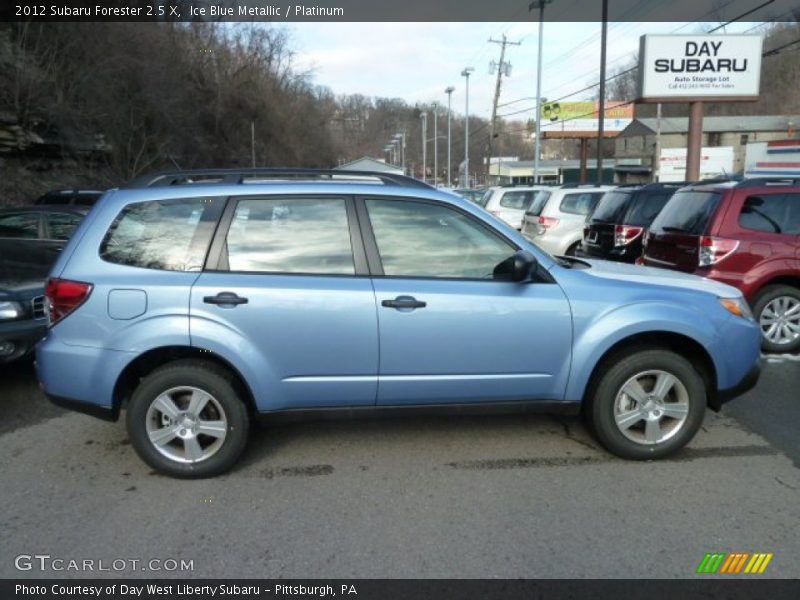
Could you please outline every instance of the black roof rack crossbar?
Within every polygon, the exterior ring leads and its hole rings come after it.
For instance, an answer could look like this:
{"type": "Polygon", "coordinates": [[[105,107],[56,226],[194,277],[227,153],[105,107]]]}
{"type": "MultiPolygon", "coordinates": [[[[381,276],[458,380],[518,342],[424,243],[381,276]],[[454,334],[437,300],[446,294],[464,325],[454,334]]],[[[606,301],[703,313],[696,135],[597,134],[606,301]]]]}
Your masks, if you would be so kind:
{"type": "Polygon", "coordinates": [[[418,188],[433,189],[429,184],[408,176],[384,172],[299,168],[249,168],[247,169],[214,169],[158,172],[138,177],[130,181],[124,188],[130,189],[167,186],[196,183],[203,183],[202,179],[210,179],[209,183],[232,185],[242,184],[247,178],[258,179],[283,178],[315,180],[327,180],[355,178],[375,178],[385,185],[393,185],[418,188]]]}
{"type": "Polygon", "coordinates": [[[764,177],[744,179],[736,184],[735,188],[742,188],[759,187],[771,185],[783,185],[796,186],[800,185],[800,177],[788,176],[783,177],[779,176],[775,176],[773,177],[764,177]]]}

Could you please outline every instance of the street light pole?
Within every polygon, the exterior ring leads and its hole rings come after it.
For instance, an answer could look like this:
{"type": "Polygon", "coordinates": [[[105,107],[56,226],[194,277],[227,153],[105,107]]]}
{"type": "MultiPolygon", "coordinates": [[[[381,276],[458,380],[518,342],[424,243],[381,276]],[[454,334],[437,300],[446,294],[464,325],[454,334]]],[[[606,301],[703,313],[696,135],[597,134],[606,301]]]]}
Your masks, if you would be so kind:
{"type": "Polygon", "coordinates": [[[466,79],[465,92],[465,158],[464,163],[465,183],[464,187],[470,187],[469,170],[469,76],[475,69],[471,67],[468,67],[461,71],[461,75],[466,79]]]}
{"type": "Polygon", "coordinates": [[[422,181],[426,183],[427,149],[427,113],[428,112],[424,111],[419,115],[422,120],[422,181]]]}
{"type": "Polygon", "coordinates": [[[436,188],[438,184],[438,104],[434,102],[432,106],[433,110],[434,130],[434,156],[433,179],[433,184],[436,188]]]}
{"type": "Polygon", "coordinates": [[[451,95],[455,88],[453,86],[449,86],[444,90],[448,97],[447,124],[448,122],[447,165],[447,183],[448,187],[452,187],[451,172],[451,95]]]}
{"type": "Polygon", "coordinates": [[[541,130],[540,126],[541,116],[541,90],[542,68],[543,38],[543,29],[544,11],[546,4],[550,3],[554,0],[536,0],[529,5],[529,11],[538,8],[539,10],[539,32],[538,47],[537,70],[536,109],[535,125],[534,170],[534,183],[540,183],[539,171],[540,145],[541,130]]]}

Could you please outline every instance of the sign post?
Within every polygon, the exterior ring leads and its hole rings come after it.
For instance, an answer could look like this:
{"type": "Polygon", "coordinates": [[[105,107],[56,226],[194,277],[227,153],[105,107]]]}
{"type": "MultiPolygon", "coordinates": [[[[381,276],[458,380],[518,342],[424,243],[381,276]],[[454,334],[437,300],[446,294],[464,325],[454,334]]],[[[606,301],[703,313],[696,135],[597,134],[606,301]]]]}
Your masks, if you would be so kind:
{"type": "Polygon", "coordinates": [[[686,176],[689,181],[699,180],[702,140],[703,102],[728,102],[757,101],[759,96],[762,48],[763,42],[762,37],[757,35],[648,35],[640,37],[639,92],[637,102],[643,103],[688,102],[690,106],[686,176]]]}

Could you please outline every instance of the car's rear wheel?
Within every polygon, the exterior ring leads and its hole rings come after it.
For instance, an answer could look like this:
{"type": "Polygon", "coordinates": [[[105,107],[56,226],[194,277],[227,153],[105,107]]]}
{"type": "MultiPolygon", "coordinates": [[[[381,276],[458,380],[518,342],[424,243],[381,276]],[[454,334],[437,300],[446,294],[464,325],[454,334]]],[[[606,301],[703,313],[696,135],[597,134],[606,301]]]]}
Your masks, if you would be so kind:
{"type": "Polygon", "coordinates": [[[753,311],[762,331],[762,349],[769,352],[789,353],[800,349],[800,289],[785,285],[775,285],[764,288],[756,298],[753,311]]]}
{"type": "Polygon", "coordinates": [[[644,460],[666,457],[685,446],[695,435],[703,420],[706,403],[706,392],[703,378],[685,358],[668,350],[656,349],[644,349],[617,356],[612,362],[605,365],[588,399],[587,409],[592,428],[599,441],[613,454],[627,459],[644,460]]]}
{"type": "Polygon", "coordinates": [[[249,423],[248,411],[229,374],[212,363],[186,360],[172,363],[159,368],[143,379],[132,395],[127,412],[127,426],[132,445],[143,460],[156,470],[172,476],[187,478],[200,478],[213,476],[226,471],[234,464],[246,446],[249,423]]]}
{"type": "Polygon", "coordinates": [[[577,251],[581,244],[581,242],[575,242],[575,243],[568,247],[565,253],[566,256],[576,256],[577,251]]]}

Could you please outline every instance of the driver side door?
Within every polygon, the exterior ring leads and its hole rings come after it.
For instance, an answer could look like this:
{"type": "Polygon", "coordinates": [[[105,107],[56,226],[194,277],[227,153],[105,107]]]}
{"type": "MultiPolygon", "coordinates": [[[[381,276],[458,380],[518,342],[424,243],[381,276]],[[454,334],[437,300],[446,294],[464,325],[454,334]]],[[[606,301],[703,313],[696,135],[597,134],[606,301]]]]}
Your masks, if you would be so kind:
{"type": "Polygon", "coordinates": [[[554,282],[513,283],[491,279],[495,265],[517,252],[517,246],[474,216],[446,204],[425,200],[368,198],[359,200],[359,218],[363,230],[377,303],[379,333],[378,405],[434,404],[534,400],[563,400],[570,362],[572,329],[570,307],[560,287],[554,282]]]}

